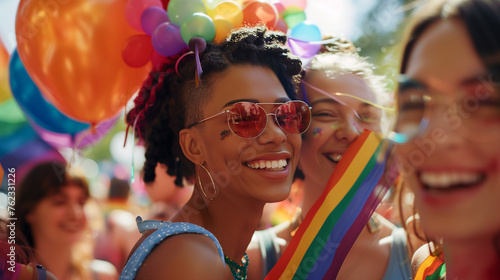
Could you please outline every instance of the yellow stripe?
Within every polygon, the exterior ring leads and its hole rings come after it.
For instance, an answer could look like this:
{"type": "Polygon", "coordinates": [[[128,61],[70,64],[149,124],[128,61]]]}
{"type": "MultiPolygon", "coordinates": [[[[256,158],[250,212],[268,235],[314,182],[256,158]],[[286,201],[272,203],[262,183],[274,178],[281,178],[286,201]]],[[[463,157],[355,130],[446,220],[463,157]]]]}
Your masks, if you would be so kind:
{"type": "Polygon", "coordinates": [[[428,275],[424,275],[425,270],[432,265],[432,264],[436,258],[437,257],[430,255],[432,256],[427,257],[421,264],[414,279],[417,280],[426,280],[423,278],[427,276],[428,275]]]}
{"type": "Polygon", "coordinates": [[[354,184],[363,170],[363,168],[368,162],[376,150],[381,139],[372,132],[367,138],[365,142],[348,167],[336,186],[329,192],[324,202],[318,210],[299,243],[297,248],[290,261],[284,271],[289,275],[295,274],[297,268],[309,247],[329,215],[344,197],[354,184]]]}

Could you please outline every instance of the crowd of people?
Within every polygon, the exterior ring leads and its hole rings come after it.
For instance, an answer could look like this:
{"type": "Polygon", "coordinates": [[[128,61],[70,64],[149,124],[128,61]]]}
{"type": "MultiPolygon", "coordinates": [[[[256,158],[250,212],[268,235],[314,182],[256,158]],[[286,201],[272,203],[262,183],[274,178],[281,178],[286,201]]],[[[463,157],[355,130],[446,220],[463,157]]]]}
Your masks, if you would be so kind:
{"type": "MultiPolygon", "coordinates": [[[[17,243],[16,271],[8,269],[9,263],[2,261],[0,273],[4,279],[176,279],[265,279],[288,247],[296,240],[296,230],[310,225],[303,220],[313,210],[344,155],[363,132],[370,131],[385,136],[384,152],[399,165],[399,175],[380,206],[372,211],[341,265],[336,279],[449,279],[500,279],[500,155],[498,141],[500,137],[500,0],[434,0],[422,5],[412,14],[403,39],[398,83],[393,93],[388,88],[386,78],[374,73],[375,66],[357,53],[356,48],[348,39],[333,36],[326,38],[320,51],[305,64],[288,49],[286,34],[259,26],[234,29],[225,41],[217,43],[192,40],[190,48],[164,60],[151,71],[125,119],[145,145],[145,163],[141,175],[152,203],[148,211],[138,211],[129,203],[130,187],[127,181],[112,180],[108,199],[105,204],[92,198],[87,181],[64,163],[48,162],[37,165],[23,179],[16,191],[17,243]],[[273,210],[279,209],[279,204],[289,210],[279,223],[272,222],[273,210]]],[[[10,249],[7,226],[2,226],[2,251],[5,257],[10,249]]]]}

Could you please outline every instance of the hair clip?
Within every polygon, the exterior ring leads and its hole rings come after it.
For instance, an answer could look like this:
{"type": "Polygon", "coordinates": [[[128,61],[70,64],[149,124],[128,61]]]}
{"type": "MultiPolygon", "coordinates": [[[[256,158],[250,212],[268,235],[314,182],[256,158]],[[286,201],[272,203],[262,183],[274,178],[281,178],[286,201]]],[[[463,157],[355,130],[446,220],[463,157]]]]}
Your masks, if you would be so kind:
{"type": "Polygon", "coordinates": [[[178,70],[178,66],[181,60],[186,56],[191,54],[195,54],[196,68],[195,73],[196,77],[196,85],[198,86],[201,82],[201,75],[203,72],[199,55],[201,53],[206,49],[206,40],[200,37],[194,37],[190,39],[189,44],[189,48],[191,51],[184,54],[178,59],[175,65],[175,70],[178,76],[181,77],[181,76],[178,70]]]}

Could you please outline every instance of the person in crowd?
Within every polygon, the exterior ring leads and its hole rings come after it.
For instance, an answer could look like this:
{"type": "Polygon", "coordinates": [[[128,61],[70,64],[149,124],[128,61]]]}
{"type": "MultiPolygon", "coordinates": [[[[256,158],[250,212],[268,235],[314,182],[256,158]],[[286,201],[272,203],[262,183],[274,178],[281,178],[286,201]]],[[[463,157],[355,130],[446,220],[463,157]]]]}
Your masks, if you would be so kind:
{"type": "Polygon", "coordinates": [[[129,182],[118,178],[111,178],[107,198],[103,203],[103,207],[104,219],[102,229],[98,232],[95,243],[94,258],[107,261],[114,265],[120,272],[124,266],[129,253],[137,241],[141,236],[137,229],[135,218],[142,211],[132,206],[129,200],[131,191],[129,182]]]}
{"type": "Polygon", "coordinates": [[[500,0],[464,0],[460,1],[433,1],[418,10],[413,16],[404,45],[400,71],[401,76],[397,93],[397,121],[395,127],[396,142],[402,143],[396,146],[397,158],[400,163],[403,177],[415,195],[415,204],[422,229],[433,246],[424,245],[415,253],[412,262],[417,279],[500,279],[500,164],[500,147],[498,143],[500,136],[500,94],[499,90],[500,74],[500,0]]]}
{"type": "MultiPolygon", "coordinates": [[[[37,165],[30,170],[22,180],[16,191],[16,212],[18,236],[25,238],[27,244],[32,251],[34,258],[33,265],[41,265],[55,276],[58,280],[89,279],[117,279],[117,271],[110,263],[93,259],[92,250],[93,246],[92,236],[88,227],[85,210],[85,206],[90,197],[89,187],[85,178],[72,172],[65,164],[54,162],[45,162],[37,165]]],[[[30,251],[26,255],[30,255],[30,251]]]]}
{"type": "MultiPolygon", "coordinates": [[[[298,172],[303,181],[303,200],[293,219],[266,231],[257,232],[251,244],[252,258],[256,260],[253,265],[249,279],[263,279],[272,268],[281,254],[289,243],[301,222],[320,196],[327,184],[329,178],[349,146],[365,129],[382,133],[383,119],[383,112],[381,104],[385,104],[389,96],[384,89],[383,79],[373,73],[374,66],[358,55],[353,44],[345,38],[338,38],[332,43],[327,43],[305,68],[306,73],[302,80],[302,99],[312,106],[312,119],[311,128],[304,134],[298,172]],[[333,99],[332,95],[339,99],[333,99]]],[[[410,279],[410,258],[407,248],[406,233],[404,229],[396,227],[382,216],[374,213],[349,252],[338,274],[338,279],[410,279]]]]}
{"type": "Polygon", "coordinates": [[[149,207],[148,216],[151,219],[167,221],[176,214],[189,199],[191,197],[193,190],[193,183],[188,180],[184,180],[181,187],[175,184],[176,177],[167,174],[167,166],[162,163],[157,163],[155,170],[155,179],[151,182],[145,183],[146,190],[151,203],[149,207]]]}
{"type": "Polygon", "coordinates": [[[183,51],[177,55],[167,58],[162,65],[151,72],[135,100],[135,106],[127,115],[128,124],[135,125],[138,135],[144,136],[146,149],[144,171],[144,183],[155,181],[157,163],[166,164],[168,175],[175,176],[177,186],[186,178],[195,182],[192,196],[174,217],[167,222],[138,220],[139,229],[145,231],[121,274],[122,279],[246,279],[248,264],[252,262],[245,252],[252,235],[259,223],[265,203],[285,200],[290,192],[293,176],[299,157],[302,133],[309,127],[311,115],[309,106],[296,98],[296,86],[301,70],[301,62],[284,47],[287,38],[282,32],[270,31],[261,26],[235,29],[225,41],[218,44],[194,37],[190,42],[192,52],[183,51]]]}

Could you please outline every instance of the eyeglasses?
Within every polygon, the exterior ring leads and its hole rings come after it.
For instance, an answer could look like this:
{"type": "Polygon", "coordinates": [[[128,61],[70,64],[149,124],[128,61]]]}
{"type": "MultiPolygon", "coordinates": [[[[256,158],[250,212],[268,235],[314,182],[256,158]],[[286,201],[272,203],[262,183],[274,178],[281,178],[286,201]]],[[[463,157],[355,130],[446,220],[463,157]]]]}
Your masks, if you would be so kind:
{"type": "Polygon", "coordinates": [[[227,122],[231,131],[236,135],[242,138],[249,139],[255,138],[261,135],[264,131],[267,125],[269,115],[274,116],[275,123],[284,131],[289,134],[303,134],[308,128],[311,121],[311,108],[305,102],[296,100],[283,103],[264,103],[238,102],[230,106],[229,109],[221,112],[190,125],[189,128],[202,123],[223,114],[227,114],[227,122]],[[268,113],[258,104],[267,105],[280,105],[275,108],[274,113],[268,113]]]}
{"type": "Polygon", "coordinates": [[[431,92],[426,85],[418,81],[402,76],[400,80],[398,92],[398,114],[395,129],[388,137],[396,143],[406,143],[425,131],[430,123],[430,120],[440,118],[445,125],[457,131],[463,136],[475,141],[486,142],[500,139],[500,98],[499,87],[494,82],[480,79],[470,87],[466,87],[457,95],[460,96],[457,100],[452,101],[443,94],[436,92],[431,92]],[[441,115],[437,115],[440,111],[441,115]]]}

